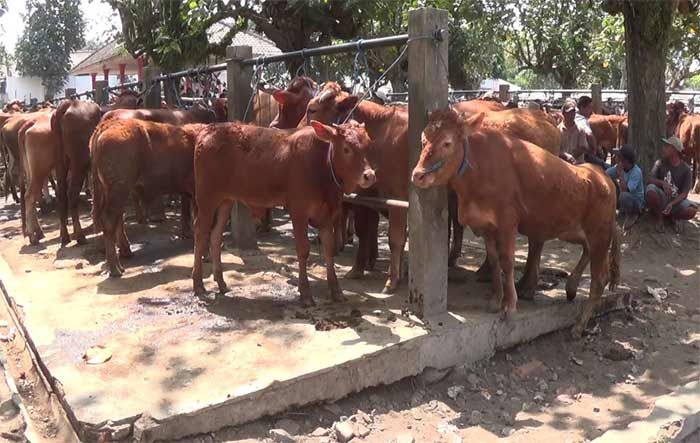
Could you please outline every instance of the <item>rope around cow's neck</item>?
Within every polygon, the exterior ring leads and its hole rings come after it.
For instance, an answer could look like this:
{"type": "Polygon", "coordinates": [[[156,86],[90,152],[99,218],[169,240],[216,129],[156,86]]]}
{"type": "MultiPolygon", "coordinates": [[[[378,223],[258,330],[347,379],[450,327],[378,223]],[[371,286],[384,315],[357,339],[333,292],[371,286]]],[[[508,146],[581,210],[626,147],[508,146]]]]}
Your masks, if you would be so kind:
{"type": "Polygon", "coordinates": [[[335,184],[341,191],[342,193],[343,189],[342,186],[335,173],[333,165],[333,153],[334,147],[332,143],[329,143],[328,154],[327,159],[332,179],[335,184]]]}
{"type": "MultiPolygon", "coordinates": [[[[460,166],[457,172],[457,176],[462,176],[470,166],[468,158],[468,142],[466,139],[463,143],[463,158],[460,164],[460,166]]],[[[426,169],[425,174],[433,173],[441,169],[445,165],[444,160],[439,160],[430,167],[426,169]]]]}

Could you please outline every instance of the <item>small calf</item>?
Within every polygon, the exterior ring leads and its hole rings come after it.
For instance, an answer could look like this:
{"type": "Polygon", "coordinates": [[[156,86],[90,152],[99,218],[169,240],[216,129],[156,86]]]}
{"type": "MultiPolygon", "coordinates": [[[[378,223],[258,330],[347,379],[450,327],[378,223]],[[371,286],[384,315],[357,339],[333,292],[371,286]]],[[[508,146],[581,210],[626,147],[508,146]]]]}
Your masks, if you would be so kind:
{"type": "Polygon", "coordinates": [[[371,141],[363,126],[355,122],[330,127],[313,120],[311,128],[288,131],[235,123],[209,125],[198,137],[195,152],[195,192],[198,209],[195,225],[195,245],[192,278],[195,293],[199,295],[206,293],[202,279],[202,261],[208,241],[214,277],[222,294],[228,290],[224,281],[221,263],[221,239],[233,202],[240,201],[252,207],[286,206],[291,217],[299,264],[299,288],[302,304],[313,305],[306,269],[310,248],[307,232],[309,223],[319,228],[323,246],[331,297],[335,300],[343,299],[336,275],[333,261],[335,245],[333,227],[342,210],[342,195],[353,191],[358,187],[367,188],[375,183],[375,173],[367,162],[366,155],[371,141]]]}

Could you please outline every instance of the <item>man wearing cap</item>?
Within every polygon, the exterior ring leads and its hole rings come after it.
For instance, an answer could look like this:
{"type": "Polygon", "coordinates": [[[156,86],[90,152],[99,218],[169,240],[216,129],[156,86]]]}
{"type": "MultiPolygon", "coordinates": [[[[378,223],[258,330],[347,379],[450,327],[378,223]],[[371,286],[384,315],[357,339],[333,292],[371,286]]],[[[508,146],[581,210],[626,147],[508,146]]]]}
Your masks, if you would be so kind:
{"type": "Polygon", "coordinates": [[[697,209],[687,198],[692,185],[692,176],[690,167],[681,159],[680,154],[683,150],[682,142],[676,137],[662,138],[661,158],[655,162],[650,173],[646,190],[646,204],[650,212],[656,219],[656,228],[658,232],[663,232],[664,228],[663,221],[664,217],[670,217],[677,232],[678,230],[677,220],[690,220],[695,216],[697,209]]]}
{"type": "Polygon", "coordinates": [[[624,145],[620,150],[613,150],[613,154],[617,156],[618,161],[616,165],[607,169],[606,172],[615,182],[618,193],[618,206],[619,212],[625,216],[623,228],[628,231],[637,221],[644,206],[644,187],[642,173],[641,169],[636,164],[636,155],[634,149],[631,145],[624,145]]]}
{"type": "Polygon", "coordinates": [[[583,163],[584,159],[584,155],[588,147],[588,144],[584,130],[580,126],[576,124],[576,103],[571,99],[566,99],[562,108],[563,122],[558,126],[561,132],[560,157],[561,158],[573,164],[583,163]]]}

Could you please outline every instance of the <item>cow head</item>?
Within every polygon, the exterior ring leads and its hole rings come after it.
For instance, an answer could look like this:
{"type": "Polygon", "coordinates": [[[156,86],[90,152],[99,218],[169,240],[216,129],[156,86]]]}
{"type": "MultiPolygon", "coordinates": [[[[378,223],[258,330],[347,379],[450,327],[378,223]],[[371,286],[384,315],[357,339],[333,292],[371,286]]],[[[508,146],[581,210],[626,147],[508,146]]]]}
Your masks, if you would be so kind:
{"type": "Polygon", "coordinates": [[[429,117],[428,123],[422,134],[422,149],[419,160],[412,173],[412,181],[417,187],[424,188],[445,184],[456,175],[462,175],[469,166],[469,145],[464,118],[465,117],[450,109],[433,112],[429,117]]]}
{"type": "Polygon", "coordinates": [[[316,97],[309,101],[306,111],[306,122],[300,123],[300,126],[306,125],[312,120],[314,120],[328,124],[342,122],[358,102],[358,97],[352,95],[342,90],[341,86],[334,82],[327,82],[323,87],[316,97]]]}
{"type": "Polygon", "coordinates": [[[274,89],[268,89],[263,91],[270,93],[279,105],[279,109],[277,117],[271,122],[270,127],[284,129],[296,127],[303,118],[308,104],[315,94],[317,86],[315,81],[306,77],[301,76],[293,79],[288,86],[286,90],[274,89]]]}
{"type": "Polygon", "coordinates": [[[358,187],[367,188],[375,184],[376,178],[375,173],[367,159],[367,155],[371,141],[363,125],[353,121],[340,125],[329,126],[317,121],[313,120],[310,123],[319,139],[329,143],[327,162],[333,181],[344,193],[350,193],[358,187]]]}

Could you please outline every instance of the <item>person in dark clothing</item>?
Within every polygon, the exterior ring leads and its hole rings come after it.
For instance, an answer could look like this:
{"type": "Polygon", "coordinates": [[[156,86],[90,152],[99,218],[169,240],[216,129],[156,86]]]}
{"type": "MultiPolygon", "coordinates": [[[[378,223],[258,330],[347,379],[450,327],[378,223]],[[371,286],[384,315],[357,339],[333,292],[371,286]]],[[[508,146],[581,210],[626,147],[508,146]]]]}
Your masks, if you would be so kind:
{"type": "Polygon", "coordinates": [[[670,219],[677,233],[679,229],[678,220],[691,220],[697,214],[697,207],[691,202],[687,198],[692,185],[692,175],[690,167],[681,159],[680,155],[683,150],[682,142],[676,137],[662,138],[661,158],[655,162],[650,173],[646,190],[646,204],[650,212],[656,218],[656,228],[659,233],[664,231],[664,217],[670,219]]]}

